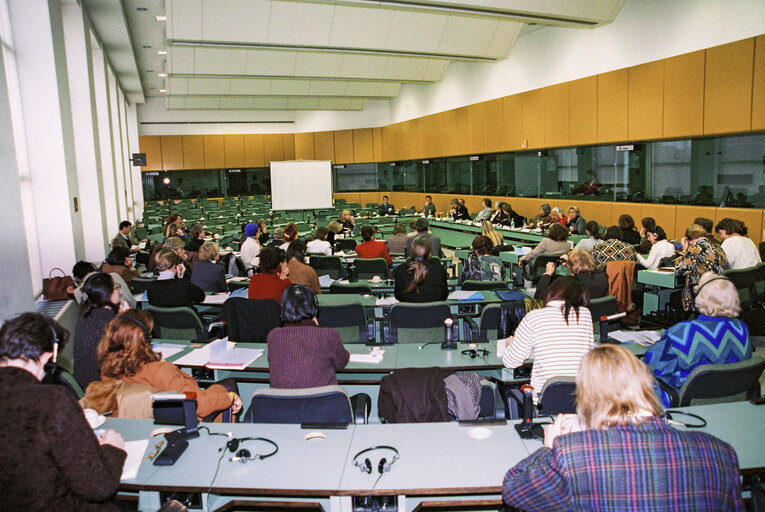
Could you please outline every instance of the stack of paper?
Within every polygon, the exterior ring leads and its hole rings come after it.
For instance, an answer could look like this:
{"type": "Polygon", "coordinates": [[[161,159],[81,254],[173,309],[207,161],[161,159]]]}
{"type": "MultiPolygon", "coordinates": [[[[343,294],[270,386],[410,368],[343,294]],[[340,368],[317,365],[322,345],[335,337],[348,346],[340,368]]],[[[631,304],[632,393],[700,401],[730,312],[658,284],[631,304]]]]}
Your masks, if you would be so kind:
{"type": "Polygon", "coordinates": [[[246,368],[254,361],[260,357],[264,351],[261,349],[252,349],[236,348],[235,343],[228,341],[227,337],[209,343],[202,347],[192,351],[175,361],[175,364],[179,366],[205,366],[212,369],[242,370],[246,368]]]}
{"type": "Polygon", "coordinates": [[[609,333],[609,337],[622,343],[636,343],[642,346],[650,346],[656,343],[661,337],[661,333],[654,331],[630,331],[618,330],[609,333]]]}
{"type": "Polygon", "coordinates": [[[170,357],[184,350],[187,346],[175,344],[155,343],[151,345],[153,351],[160,354],[163,360],[166,360],[170,357]]]}

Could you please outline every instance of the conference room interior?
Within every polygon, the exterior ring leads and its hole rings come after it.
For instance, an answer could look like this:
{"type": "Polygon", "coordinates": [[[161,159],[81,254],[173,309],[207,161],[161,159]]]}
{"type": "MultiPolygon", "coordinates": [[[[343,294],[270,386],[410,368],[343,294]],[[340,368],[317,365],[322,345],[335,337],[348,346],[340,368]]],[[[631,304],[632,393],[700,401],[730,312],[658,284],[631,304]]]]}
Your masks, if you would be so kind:
{"type": "MultiPolygon", "coordinates": [[[[392,236],[392,227],[372,211],[387,197],[396,208],[415,212],[391,222],[410,225],[430,196],[437,209],[431,229],[453,243],[444,244],[451,292],[458,288],[456,278],[479,227],[448,225],[451,200],[461,198],[472,215],[482,210],[484,198],[509,203],[518,214],[533,220],[543,203],[566,211],[572,206],[604,228],[618,224],[620,216],[652,217],[677,244],[696,218],[742,220],[755,245],[765,240],[765,5],[749,1],[610,0],[599,6],[587,1],[539,6],[527,1],[395,2],[373,7],[348,0],[231,0],[224,8],[213,0],[117,0],[100,5],[94,0],[4,0],[0,2],[0,161],[3,166],[0,230],[7,235],[4,265],[0,265],[0,322],[27,311],[46,311],[43,279],[70,271],[78,260],[102,265],[122,220],[145,232],[177,211],[199,210],[187,228],[210,208],[242,205],[236,233],[212,231],[239,240],[244,221],[259,219],[245,205],[261,206],[272,193],[272,162],[328,161],[332,203],[297,213],[303,241],[329,222],[318,210],[357,211],[356,223],[379,227],[378,240],[392,236]],[[600,185],[597,194],[577,193],[590,171],[600,185]],[[358,27],[348,16],[355,9],[370,17],[358,27]]],[[[502,475],[542,445],[541,439],[522,441],[511,424],[486,424],[467,434],[454,425],[424,424],[394,431],[380,421],[375,402],[370,424],[325,431],[324,447],[308,449],[307,465],[287,472],[283,452],[299,459],[304,433],[296,426],[230,426],[237,437],[259,436],[276,439],[282,452],[269,458],[263,488],[248,475],[262,460],[235,467],[198,461],[198,473],[190,470],[189,457],[210,458],[220,439],[202,435],[175,467],[161,470],[146,461],[119,489],[122,509],[157,510],[168,497],[185,498],[190,510],[243,510],[257,506],[336,510],[371,510],[378,507],[484,510],[502,508],[502,475]],[[384,473],[375,466],[369,478],[355,467],[356,454],[368,447],[393,444],[402,454],[384,473]],[[467,471],[427,471],[428,464],[450,465],[444,438],[465,449],[467,471]],[[505,459],[491,456],[501,442],[505,459]],[[366,503],[362,491],[379,497],[366,503]]],[[[484,372],[501,382],[515,379],[499,354],[457,361],[446,351],[401,346],[389,346],[388,361],[370,372],[360,362],[337,375],[350,394],[369,391],[376,403],[381,377],[409,362],[484,372]]],[[[748,485],[765,467],[759,445],[761,406],[737,403],[688,409],[708,421],[707,431],[735,445],[745,483],[746,507],[753,507],[748,485]]],[[[268,385],[268,361],[260,357],[240,382],[246,410],[254,390],[268,385]]],[[[108,418],[106,426],[120,431],[128,442],[148,438],[153,422],[108,418]]],[[[376,322],[374,340],[381,342],[389,306],[374,308],[374,294],[360,300],[376,322]]],[[[637,286],[663,307],[665,286],[635,276],[637,286]]],[[[238,373],[192,367],[204,385],[238,373]]],[[[506,232],[506,241],[532,246],[546,234],[506,232]]],[[[468,306],[449,302],[458,319],[469,309],[477,320],[484,303],[468,306]]],[[[458,320],[460,351],[468,347],[466,321],[458,320]]],[[[70,307],[61,322],[73,331],[77,313],[70,307]]],[[[763,350],[764,338],[752,337],[756,357],[763,350]]],[[[353,354],[367,354],[364,344],[348,349],[353,354]]],[[[175,340],[187,350],[190,340],[175,340]]]]}

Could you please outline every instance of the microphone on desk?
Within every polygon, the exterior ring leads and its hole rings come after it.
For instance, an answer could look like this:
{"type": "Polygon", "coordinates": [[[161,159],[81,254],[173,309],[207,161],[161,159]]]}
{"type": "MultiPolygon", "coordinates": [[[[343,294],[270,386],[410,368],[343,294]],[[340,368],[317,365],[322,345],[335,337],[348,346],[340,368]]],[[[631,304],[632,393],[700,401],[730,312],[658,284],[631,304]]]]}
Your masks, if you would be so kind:
{"type": "Polygon", "coordinates": [[[456,349],[456,344],[452,340],[452,329],[453,321],[451,318],[447,318],[444,320],[445,330],[445,340],[442,344],[441,349],[444,350],[452,350],[456,349]]]}

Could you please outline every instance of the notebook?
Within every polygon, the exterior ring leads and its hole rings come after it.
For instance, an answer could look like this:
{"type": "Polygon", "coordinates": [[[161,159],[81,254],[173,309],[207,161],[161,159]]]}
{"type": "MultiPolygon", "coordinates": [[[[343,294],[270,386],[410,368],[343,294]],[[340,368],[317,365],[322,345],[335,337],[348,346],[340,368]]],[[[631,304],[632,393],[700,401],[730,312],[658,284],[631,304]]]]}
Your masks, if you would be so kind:
{"type": "Polygon", "coordinates": [[[518,290],[499,290],[495,293],[504,301],[510,301],[521,300],[527,298],[527,295],[522,292],[518,290]]]}

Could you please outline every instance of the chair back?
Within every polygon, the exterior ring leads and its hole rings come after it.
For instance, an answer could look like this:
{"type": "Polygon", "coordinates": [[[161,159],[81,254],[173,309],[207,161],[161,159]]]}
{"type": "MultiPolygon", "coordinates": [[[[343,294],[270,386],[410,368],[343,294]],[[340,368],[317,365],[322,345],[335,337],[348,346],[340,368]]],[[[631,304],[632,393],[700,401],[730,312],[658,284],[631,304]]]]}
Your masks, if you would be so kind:
{"type": "Polygon", "coordinates": [[[358,244],[356,240],[352,238],[338,238],[335,242],[335,251],[351,252],[355,251],[355,249],[358,244]]]}
{"type": "Polygon", "coordinates": [[[505,290],[508,288],[506,281],[488,281],[470,280],[466,280],[461,284],[461,289],[467,291],[494,290],[505,290]]]}
{"type": "Polygon", "coordinates": [[[534,283],[538,282],[541,277],[545,272],[546,266],[548,262],[557,262],[564,253],[556,253],[552,254],[539,254],[528,267],[528,270],[523,277],[530,280],[534,283]]]}
{"type": "Polygon", "coordinates": [[[148,310],[154,319],[153,336],[157,338],[183,340],[206,340],[207,338],[203,325],[197,314],[193,309],[186,307],[163,308],[155,306],[149,306],[148,310]]]}
{"type": "Polygon", "coordinates": [[[331,385],[316,388],[296,389],[284,389],[262,388],[256,389],[252,396],[251,404],[245,414],[243,421],[247,423],[271,423],[286,424],[315,423],[354,423],[350,400],[345,389],[337,385],[331,385]]]}
{"type": "Polygon", "coordinates": [[[221,312],[221,319],[227,322],[227,333],[230,341],[265,343],[269,331],[281,325],[281,309],[279,304],[272,299],[261,299],[257,300],[240,297],[231,297],[224,302],[221,312]]]}
{"type": "Polygon", "coordinates": [[[502,307],[498,304],[491,304],[483,308],[479,321],[479,339],[498,339],[498,333],[502,307]]]}
{"type": "Polygon", "coordinates": [[[339,256],[321,256],[315,255],[310,257],[309,263],[319,276],[328,275],[333,279],[341,279],[344,275],[342,261],[339,256]]]}
{"type": "Polygon", "coordinates": [[[758,271],[757,267],[742,269],[730,269],[723,271],[721,275],[727,277],[735,286],[737,290],[742,308],[745,309],[750,306],[754,298],[757,294],[756,287],[757,275],[758,271]]]}
{"type": "Polygon", "coordinates": [[[318,309],[317,321],[321,327],[331,327],[338,331],[341,337],[342,343],[365,343],[374,339],[374,324],[370,325],[365,313],[363,306],[359,303],[350,303],[352,304],[332,305],[321,305],[318,309]]]}
{"type": "Polygon", "coordinates": [[[357,258],[354,262],[358,279],[372,279],[375,275],[385,279],[389,277],[389,268],[386,260],[382,258],[371,258],[367,259],[363,258],[357,258]]]}
{"type": "Polygon", "coordinates": [[[505,252],[514,251],[514,246],[512,245],[503,244],[503,245],[496,246],[492,248],[491,253],[491,254],[495,256],[499,256],[501,252],[505,252]]]}
{"type": "Polygon", "coordinates": [[[142,278],[134,277],[131,282],[131,290],[134,295],[143,294],[147,290],[148,286],[157,279],[151,278],[142,278]]]}
{"type": "Polygon", "coordinates": [[[600,322],[602,317],[613,315],[617,312],[617,301],[615,297],[606,295],[608,296],[593,299],[590,301],[589,308],[591,313],[593,325],[595,333],[600,335],[600,340],[604,341],[607,337],[609,330],[609,322],[600,322]]]}
{"type": "Polygon", "coordinates": [[[537,409],[538,416],[554,415],[561,414],[572,414],[576,412],[575,397],[576,388],[575,377],[571,376],[562,376],[558,377],[553,377],[547,380],[540,393],[537,409]]]}
{"type": "Polygon", "coordinates": [[[340,283],[331,283],[329,290],[330,294],[353,294],[360,295],[371,294],[371,288],[369,285],[361,283],[346,284],[340,283]]]}
{"type": "Polygon", "coordinates": [[[683,384],[679,392],[679,406],[697,405],[711,403],[738,401],[760,397],[760,386],[759,379],[765,367],[765,359],[756,356],[747,360],[734,363],[701,365],[693,369],[683,384]]]}
{"type": "Polygon", "coordinates": [[[444,302],[435,302],[418,304],[398,303],[392,306],[390,312],[388,334],[385,340],[388,343],[418,343],[444,340],[446,334],[444,321],[451,316],[450,307],[444,302]]]}

